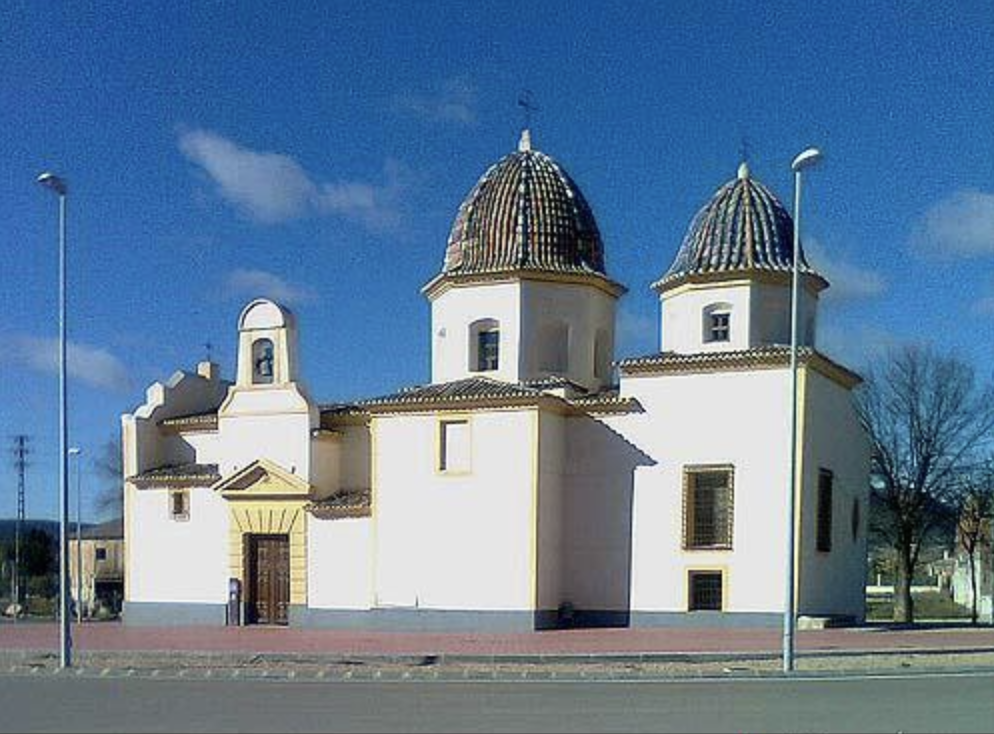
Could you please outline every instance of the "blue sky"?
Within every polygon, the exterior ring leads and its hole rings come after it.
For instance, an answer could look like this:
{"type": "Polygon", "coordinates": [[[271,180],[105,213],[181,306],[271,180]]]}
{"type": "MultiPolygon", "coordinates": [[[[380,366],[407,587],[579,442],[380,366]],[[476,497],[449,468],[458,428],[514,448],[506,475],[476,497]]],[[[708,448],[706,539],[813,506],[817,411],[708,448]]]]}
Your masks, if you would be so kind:
{"type": "MultiPolygon", "coordinates": [[[[440,268],[448,230],[459,203],[486,167],[514,148],[522,122],[518,94],[529,88],[539,108],[532,122],[534,145],[555,157],[583,188],[605,236],[609,274],[631,288],[621,307],[619,357],[657,349],[658,306],[647,285],[667,268],[692,217],[718,187],[733,176],[746,138],[752,172],[791,206],[791,157],[812,143],[824,149],[826,161],[806,178],[804,226],[812,258],[833,283],[822,308],[821,347],[857,368],[892,344],[927,340],[991,373],[994,314],[994,3],[701,3],[520,3],[92,3],[7,2],[0,11],[0,116],[0,243],[0,337],[5,344],[0,392],[0,457],[14,433],[30,433],[35,453],[28,477],[28,514],[54,516],[57,496],[57,202],[33,180],[46,169],[69,180],[71,442],[84,447],[83,488],[91,495],[97,483],[91,461],[119,428],[119,415],[141,402],[144,387],[202,359],[208,340],[227,375],[232,373],[237,312],[259,293],[284,299],[300,315],[303,374],[312,393],[323,402],[379,393],[429,379],[428,306],[418,291],[440,268]]],[[[15,476],[11,460],[0,460],[0,517],[13,514],[15,476]]]]}

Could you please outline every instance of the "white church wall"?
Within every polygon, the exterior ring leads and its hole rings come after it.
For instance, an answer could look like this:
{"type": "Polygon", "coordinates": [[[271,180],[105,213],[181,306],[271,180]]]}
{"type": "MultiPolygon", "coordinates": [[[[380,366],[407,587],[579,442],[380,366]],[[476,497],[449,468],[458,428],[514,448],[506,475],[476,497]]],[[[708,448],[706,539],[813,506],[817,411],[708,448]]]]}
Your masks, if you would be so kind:
{"type": "Polygon", "coordinates": [[[552,373],[562,375],[586,387],[592,388],[610,382],[610,357],[613,353],[615,326],[616,299],[593,286],[535,281],[522,281],[521,336],[521,374],[524,379],[542,377],[552,373]],[[548,348],[548,332],[558,326],[564,327],[568,338],[564,369],[549,369],[548,355],[543,352],[548,348]],[[596,341],[600,335],[604,342],[601,352],[603,364],[595,365],[596,341]]]}
{"type": "Polygon", "coordinates": [[[607,421],[658,464],[637,468],[634,493],[631,603],[633,612],[685,612],[688,608],[688,571],[693,570],[723,570],[725,589],[724,610],[730,612],[782,612],[784,579],[783,558],[789,436],[789,373],[784,368],[758,371],[623,378],[622,395],[637,397],[646,413],[614,418],[607,421]],[[682,548],[683,474],[685,467],[697,465],[731,465],[734,469],[734,504],[733,549],[729,551],[689,551],[682,548]]]}
{"type": "Polygon", "coordinates": [[[564,525],[563,535],[564,599],[576,609],[600,616],[592,621],[624,621],[622,615],[628,611],[632,573],[632,505],[636,468],[653,462],[604,421],[585,416],[568,418],[568,449],[565,462],[564,525]]]}
{"type": "Polygon", "coordinates": [[[229,572],[228,545],[228,514],[225,501],[207,487],[189,489],[190,507],[188,520],[172,520],[170,513],[168,489],[131,489],[129,514],[135,530],[128,538],[127,602],[148,603],[203,604],[225,604],[229,572]]]}
{"type": "Polygon", "coordinates": [[[672,351],[680,353],[739,350],[749,348],[751,321],[750,299],[751,289],[748,281],[730,281],[726,283],[712,283],[705,287],[697,288],[682,286],[662,296],[661,351],[672,351]],[[730,315],[729,341],[717,342],[704,342],[705,331],[704,314],[706,308],[719,304],[725,305],[730,315]]]}
{"type": "Polygon", "coordinates": [[[460,610],[530,610],[534,607],[535,447],[536,422],[534,410],[476,411],[471,414],[429,413],[373,417],[376,604],[382,607],[460,610]],[[468,420],[471,439],[471,462],[468,472],[444,472],[438,470],[439,424],[440,420],[468,420]]]}
{"type": "Polygon", "coordinates": [[[860,426],[849,391],[835,382],[812,370],[807,370],[805,378],[806,409],[804,416],[804,500],[801,504],[801,532],[797,543],[800,550],[798,613],[814,616],[849,615],[863,619],[865,605],[866,554],[870,457],[869,444],[860,426]],[[825,552],[816,549],[819,472],[823,469],[831,470],[833,478],[831,551],[825,552]],[[859,504],[857,533],[853,534],[854,500],[859,504]]]}
{"type": "Polygon", "coordinates": [[[277,405],[260,407],[258,412],[248,412],[240,399],[246,392],[238,396],[237,409],[235,413],[222,412],[219,417],[219,443],[220,451],[219,468],[222,476],[227,476],[261,458],[266,458],[309,481],[311,469],[311,427],[318,422],[308,411],[301,412],[295,407],[295,412],[281,412],[277,405]]]}
{"type": "MultiPolygon", "coordinates": [[[[755,282],[752,287],[751,341],[754,346],[773,344],[790,344],[791,336],[791,290],[789,285],[759,282],[755,282]]],[[[799,291],[799,345],[812,345],[815,340],[818,297],[812,289],[803,286],[799,291]]]]}
{"type": "Polygon", "coordinates": [[[370,471],[371,461],[370,431],[367,422],[353,425],[347,425],[340,429],[342,433],[341,444],[342,448],[341,465],[341,487],[348,489],[368,489],[371,485],[370,471]]]}
{"type": "Polygon", "coordinates": [[[363,610],[370,608],[372,598],[371,523],[370,518],[347,518],[331,520],[323,520],[311,517],[308,522],[308,606],[313,609],[330,609],[363,610]]]}
{"type": "Polygon", "coordinates": [[[452,287],[432,301],[432,382],[437,383],[452,381],[479,374],[505,381],[517,382],[520,369],[518,346],[520,339],[520,283],[476,284],[472,287],[452,287]],[[500,331],[498,369],[494,371],[475,372],[476,345],[471,343],[470,326],[479,319],[492,319],[498,322],[500,331]]]}
{"type": "Polygon", "coordinates": [[[564,551],[563,545],[564,475],[566,456],[566,418],[547,411],[537,412],[539,428],[539,443],[537,523],[537,607],[543,610],[556,610],[563,601],[564,551]]]}
{"type": "Polygon", "coordinates": [[[313,499],[323,499],[329,496],[341,488],[342,440],[340,435],[319,434],[312,439],[311,451],[312,463],[310,481],[314,488],[313,499]]]}

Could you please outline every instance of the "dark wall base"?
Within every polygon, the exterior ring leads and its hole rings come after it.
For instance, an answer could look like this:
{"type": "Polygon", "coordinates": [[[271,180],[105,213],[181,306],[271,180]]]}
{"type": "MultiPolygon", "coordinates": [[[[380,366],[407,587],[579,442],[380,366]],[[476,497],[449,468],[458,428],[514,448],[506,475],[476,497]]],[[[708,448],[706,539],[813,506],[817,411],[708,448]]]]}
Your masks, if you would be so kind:
{"type": "Polygon", "coordinates": [[[226,619],[226,606],[222,604],[172,603],[168,602],[127,602],[123,603],[122,620],[126,626],[182,627],[187,626],[224,626],[226,619]]]}
{"type": "Polygon", "coordinates": [[[631,626],[637,628],[659,628],[664,627],[685,628],[774,628],[782,625],[783,615],[778,613],[746,612],[658,612],[632,611],[631,616],[631,626]]]}

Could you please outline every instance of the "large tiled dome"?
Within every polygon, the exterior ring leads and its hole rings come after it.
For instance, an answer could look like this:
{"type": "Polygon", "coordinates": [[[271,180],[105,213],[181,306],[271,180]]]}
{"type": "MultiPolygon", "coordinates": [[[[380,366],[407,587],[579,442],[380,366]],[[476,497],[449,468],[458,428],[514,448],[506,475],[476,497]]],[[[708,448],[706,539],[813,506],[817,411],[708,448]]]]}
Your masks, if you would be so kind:
{"type": "Polygon", "coordinates": [[[523,132],[518,149],[495,164],[482,176],[461,205],[449,236],[442,275],[496,273],[521,270],[598,274],[604,275],[604,253],[600,234],[591,209],[577,185],[560,165],[547,155],[531,147],[529,131],[523,132]]]}
{"type": "MultiPolygon", "coordinates": [[[[736,178],[723,185],[693,219],[677,255],[667,273],[656,283],[656,287],[667,287],[694,275],[747,271],[790,272],[793,264],[793,221],[786,209],[767,187],[752,177],[747,164],[742,163],[736,178]]],[[[801,273],[817,275],[807,262],[801,248],[799,267],[801,273]]]]}

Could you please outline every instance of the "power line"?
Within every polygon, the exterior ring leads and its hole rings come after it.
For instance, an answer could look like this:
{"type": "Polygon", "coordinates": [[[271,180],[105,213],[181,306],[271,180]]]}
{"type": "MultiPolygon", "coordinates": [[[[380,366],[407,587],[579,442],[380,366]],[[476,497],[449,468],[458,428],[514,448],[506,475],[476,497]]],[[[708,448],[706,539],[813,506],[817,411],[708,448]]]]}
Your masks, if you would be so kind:
{"type": "Polygon", "coordinates": [[[25,480],[26,470],[29,464],[27,457],[32,451],[28,445],[30,437],[24,434],[18,434],[13,437],[13,445],[12,452],[14,459],[14,466],[18,474],[15,532],[15,551],[14,564],[11,581],[12,592],[11,596],[14,607],[14,620],[19,616],[19,608],[21,597],[21,541],[23,524],[25,520],[25,480]]]}

